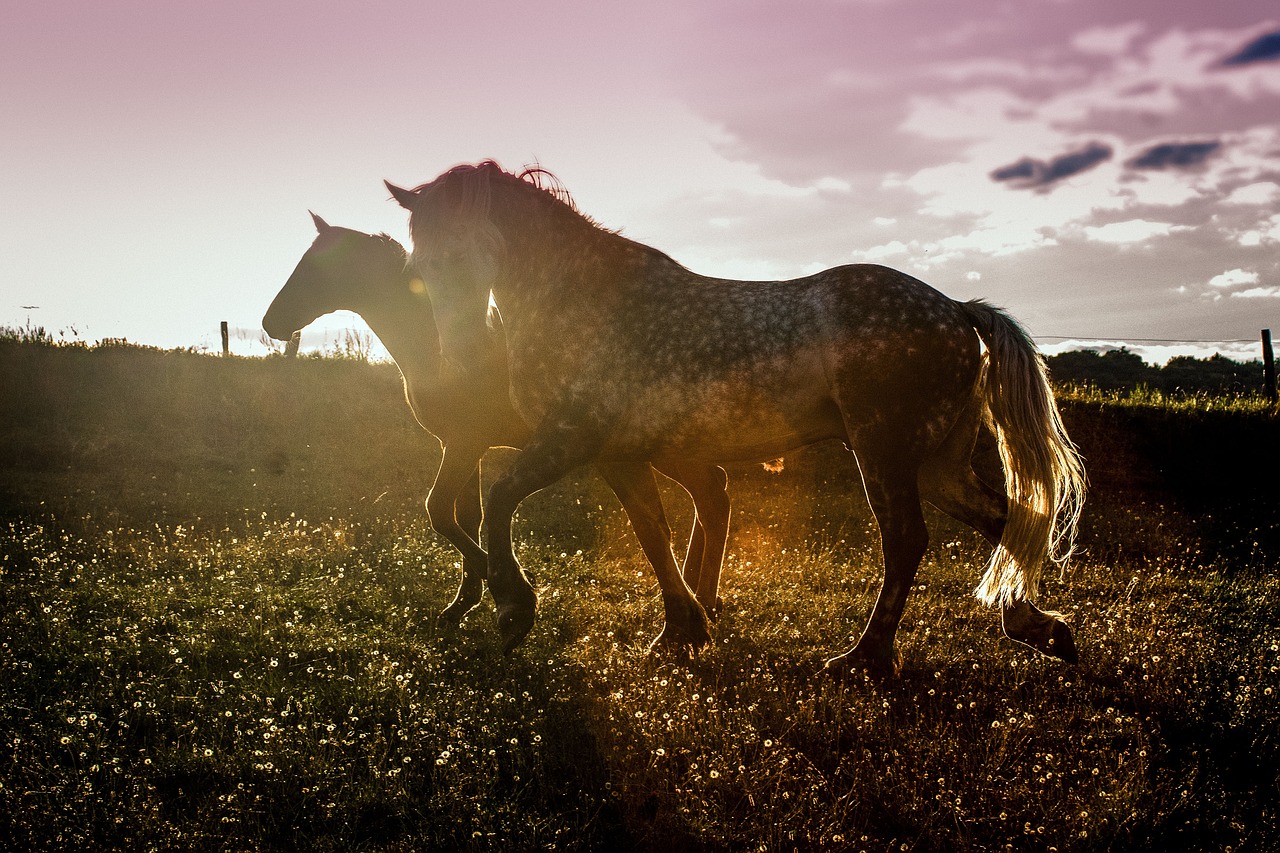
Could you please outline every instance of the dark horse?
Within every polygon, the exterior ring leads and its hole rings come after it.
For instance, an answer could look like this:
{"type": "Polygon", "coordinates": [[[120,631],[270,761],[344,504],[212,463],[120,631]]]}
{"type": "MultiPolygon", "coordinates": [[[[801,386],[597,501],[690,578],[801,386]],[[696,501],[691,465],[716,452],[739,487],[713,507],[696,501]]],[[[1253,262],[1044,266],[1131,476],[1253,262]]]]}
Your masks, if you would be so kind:
{"type": "MultiPolygon", "coordinates": [[[[592,459],[740,461],[768,459],[819,440],[840,439],[854,452],[881,534],[885,574],[880,594],[857,646],[826,664],[838,676],[855,667],[896,671],[895,633],[927,542],[922,499],[979,530],[996,548],[976,593],[983,602],[1000,605],[1006,635],[1048,654],[1074,663],[1075,643],[1063,619],[1033,606],[1045,558],[1067,559],[1084,494],[1083,465],[1060,420],[1042,360],[1024,330],[1004,312],[980,301],[956,302],[909,275],[876,265],[843,266],[790,282],[740,282],[695,275],[661,252],[603,229],[578,212],[553,176],[538,168],[514,175],[490,161],[454,168],[413,191],[387,186],[410,215],[414,266],[429,290],[445,356],[478,371],[488,351],[485,315],[492,297],[505,329],[512,402],[533,431],[518,459],[488,492],[489,580],[506,646],[515,646],[532,627],[537,598],[512,553],[511,517],[522,499],[592,459]],[[1004,491],[983,484],[971,467],[972,448],[984,421],[993,429],[1004,465],[1004,491]]],[[[690,609],[674,589],[667,593],[667,623],[688,618],[690,609]]]]}
{"type": "MultiPolygon", "coordinates": [[[[463,376],[444,366],[431,305],[422,282],[407,267],[407,253],[393,238],[332,226],[313,214],[318,235],[263,317],[263,327],[273,338],[285,340],[320,316],[342,308],[359,314],[386,347],[403,374],[407,400],[418,422],[440,440],[445,454],[426,503],[430,524],[463,554],[463,576],[455,600],[441,613],[442,622],[456,624],[480,601],[488,559],[478,543],[481,518],[479,475],[481,457],[489,447],[521,447],[531,432],[514,412],[508,397],[505,350],[500,329],[487,333],[485,364],[481,371],[463,376]]],[[[695,505],[695,520],[684,565],[684,576],[709,611],[714,605],[731,512],[724,471],[715,465],[674,460],[660,469],[687,489],[695,505]]],[[[596,468],[618,496],[654,566],[672,558],[669,530],[650,467],[624,463],[615,467],[602,460],[596,468]]]]}

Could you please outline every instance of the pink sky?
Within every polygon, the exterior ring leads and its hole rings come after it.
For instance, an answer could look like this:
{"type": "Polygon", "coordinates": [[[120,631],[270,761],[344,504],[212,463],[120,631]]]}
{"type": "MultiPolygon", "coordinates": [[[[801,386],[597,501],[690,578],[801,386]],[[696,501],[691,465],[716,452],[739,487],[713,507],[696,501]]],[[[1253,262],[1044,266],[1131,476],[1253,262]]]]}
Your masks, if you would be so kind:
{"type": "Polygon", "coordinates": [[[1261,327],[1280,327],[1280,12],[1263,0],[1186,4],[1100,0],[845,0],[770,2],[317,3],[43,2],[8,3],[0,33],[0,170],[3,180],[0,322],[171,346],[216,346],[220,319],[255,337],[261,314],[313,237],[309,208],[335,223],[407,239],[404,211],[387,199],[381,179],[416,185],[457,163],[493,157],[513,169],[535,161],[558,174],[585,212],[704,273],[749,278],[791,277],[842,263],[874,261],[909,271],[956,298],[986,297],[1009,308],[1037,335],[1097,339],[1256,340],[1261,327]]]}

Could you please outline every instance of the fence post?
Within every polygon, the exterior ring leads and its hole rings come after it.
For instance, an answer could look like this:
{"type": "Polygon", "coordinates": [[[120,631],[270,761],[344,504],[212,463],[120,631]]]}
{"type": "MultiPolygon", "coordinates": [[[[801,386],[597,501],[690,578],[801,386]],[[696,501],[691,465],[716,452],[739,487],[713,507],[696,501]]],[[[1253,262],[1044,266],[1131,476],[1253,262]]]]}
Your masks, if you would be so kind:
{"type": "Polygon", "coordinates": [[[1270,328],[1261,330],[1264,372],[1264,392],[1268,400],[1274,405],[1277,401],[1277,380],[1270,328]]]}
{"type": "Polygon", "coordinates": [[[284,355],[289,358],[296,357],[300,346],[300,340],[301,330],[293,332],[289,341],[287,342],[284,355]]]}
{"type": "Polygon", "coordinates": [[[229,330],[227,321],[221,321],[220,326],[222,349],[222,354],[225,356],[229,356],[229,330]]]}

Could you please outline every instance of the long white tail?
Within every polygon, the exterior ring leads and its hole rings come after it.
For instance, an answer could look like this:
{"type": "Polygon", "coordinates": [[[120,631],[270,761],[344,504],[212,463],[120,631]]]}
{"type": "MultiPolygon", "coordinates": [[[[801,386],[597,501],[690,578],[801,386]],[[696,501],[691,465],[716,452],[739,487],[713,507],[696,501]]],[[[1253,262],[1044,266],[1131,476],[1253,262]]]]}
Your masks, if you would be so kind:
{"type": "Polygon", "coordinates": [[[1033,600],[1038,594],[1042,568],[1046,559],[1063,566],[1074,550],[1074,540],[1086,490],[1086,478],[1081,456],[1067,434],[1054,400],[1044,361],[1026,331],[1005,312],[977,299],[960,305],[986,345],[989,359],[985,390],[989,424],[995,434],[1004,471],[1008,510],[1006,526],[975,594],[983,603],[1006,605],[1019,600],[1033,600]]]}

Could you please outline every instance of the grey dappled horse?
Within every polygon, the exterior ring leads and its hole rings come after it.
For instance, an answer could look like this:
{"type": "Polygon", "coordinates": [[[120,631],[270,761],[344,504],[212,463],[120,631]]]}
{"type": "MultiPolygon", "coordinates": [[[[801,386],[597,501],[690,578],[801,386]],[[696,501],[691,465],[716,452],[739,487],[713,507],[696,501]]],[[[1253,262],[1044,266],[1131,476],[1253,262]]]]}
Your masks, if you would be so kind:
{"type": "MultiPolygon", "coordinates": [[[[407,400],[418,422],[441,441],[444,457],[426,503],[430,525],[463,554],[463,576],[455,599],[439,616],[444,623],[457,624],[481,599],[488,558],[478,543],[481,520],[479,461],[489,447],[521,447],[531,432],[515,413],[509,400],[504,346],[500,330],[487,334],[484,368],[463,377],[444,368],[434,318],[422,281],[408,269],[405,249],[388,235],[373,235],[330,225],[312,213],[318,235],[264,315],[263,328],[272,337],[283,341],[322,315],[341,309],[359,313],[393,357],[403,376],[407,400]]],[[[686,489],[694,502],[695,519],[684,566],[685,576],[709,611],[714,606],[730,515],[725,473],[715,465],[674,460],[660,469],[686,489]]],[[[650,469],[615,471],[604,459],[595,466],[620,499],[648,555],[661,539],[669,556],[671,535],[650,469]]]]}
{"type": "MultiPolygon", "coordinates": [[[[848,265],[787,282],[741,282],[699,276],[652,248],[603,229],[578,212],[554,178],[540,168],[513,175],[488,162],[456,167],[412,191],[388,185],[396,200],[411,213],[412,263],[430,293],[445,355],[466,370],[481,371],[489,352],[485,316],[492,297],[505,329],[511,398],[518,413],[534,429],[517,461],[491,486],[486,507],[490,585],[506,647],[517,645],[533,625],[537,600],[512,551],[511,518],[520,501],[580,464],[603,456],[640,465],[674,459],[722,462],[770,459],[819,440],[840,439],[854,452],[880,530],[885,572],[880,594],[856,647],[828,661],[827,670],[839,676],[856,667],[895,672],[900,663],[893,639],[927,541],[922,499],[975,528],[996,547],[976,593],[984,602],[1000,605],[1006,635],[1067,662],[1076,660],[1075,640],[1062,618],[1034,607],[1043,562],[1069,556],[1084,491],[1083,464],[1063,429],[1043,363],[1027,334],[1009,315],[980,301],[957,302],[902,272],[875,265],[848,265]],[[994,430],[1004,468],[1004,491],[985,485],[971,469],[972,448],[984,421],[994,430]]],[[[670,568],[659,573],[666,605],[666,637],[698,638],[696,603],[670,568]]]]}

